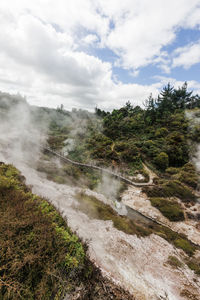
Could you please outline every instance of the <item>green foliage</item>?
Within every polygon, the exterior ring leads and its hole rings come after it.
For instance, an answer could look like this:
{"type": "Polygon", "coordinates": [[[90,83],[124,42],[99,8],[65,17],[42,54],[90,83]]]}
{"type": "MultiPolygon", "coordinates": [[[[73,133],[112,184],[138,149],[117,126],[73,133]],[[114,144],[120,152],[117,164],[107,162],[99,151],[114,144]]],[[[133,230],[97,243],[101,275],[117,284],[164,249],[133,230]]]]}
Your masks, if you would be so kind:
{"type": "Polygon", "coordinates": [[[146,236],[150,234],[151,230],[140,225],[129,219],[124,216],[121,216],[116,213],[110,206],[105,204],[94,197],[93,196],[89,196],[83,193],[79,193],[76,197],[79,202],[79,209],[85,213],[91,218],[99,219],[104,220],[112,220],[113,224],[113,226],[119,230],[124,232],[128,234],[135,234],[139,236],[146,236]]]}
{"type": "Polygon", "coordinates": [[[162,128],[158,128],[155,133],[155,136],[158,137],[165,137],[168,133],[168,129],[164,127],[160,127],[162,128]]]}
{"type": "Polygon", "coordinates": [[[175,256],[169,256],[168,258],[168,262],[167,260],[168,264],[170,264],[172,267],[177,268],[182,268],[183,267],[183,263],[175,256]]]}
{"type": "Polygon", "coordinates": [[[192,188],[196,188],[198,183],[198,176],[194,167],[193,164],[189,162],[190,163],[185,164],[182,168],[172,168],[174,167],[167,168],[166,172],[171,175],[172,175],[172,179],[178,180],[179,181],[192,187],[192,188]]]}
{"type": "Polygon", "coordinates": [[[177,174],[179,172],[179,168],[171,167],[170,167],[166,169],[166,173],[170,174],[171,175],[177,174]]]}
{"type": "Polygon", "coordinates": [[[33,195],[26,187],[23,182],[23,178],[13,166],[1,164],[0,167],[1,188],[0,207],[0,232],[1,246],[0,269],[1,282],[0,287],[0,299],[62,299],[64,291],[71,289],[76,282],[76,278],[80,278],[81,271],[84,265],[85,257],[85,252],[77,237],[73,234],[55,208],[45,200],[33,195]]]}
{"type": "Polygon", "coordinates": [[[124,150],[121,152],[120,157],[126,162],[138,161],[140,158],[140,154],[138,149],[135,145],[135,144],[130,142],[130,143],[127,142],[124,150]]]}
{"type": "Polygon", "coordinates": [[[148,141],[145,141],[142,147],[142,152],[146,155],[151,158],[154,158],[160,151],[160,147],[159,149],[155,141],[151,140],[146,140],[148,141]]]}
{"type": "Polygon", "coordinates": [[[169,163],[169,159],[168,155],[164,152],[159,153],[157,156],[156,155],[154,162],[155,160],[155,163],[158,167],[159,169],[164,170],[168,167],[169,163]]]}
{"type": "Polygon", "coordinates": [[[174,242],[175,246],[182,249],[184,251],[190,256],[192,256],[194,254],[195,248],[195,247],[190,244],[189,241],[188,241],[185,239],[181,238],[177,238],[174,242]]]}
{"type": "Polygon", "coordinates": [[[170,180],[168,181],[164,180],[163,183],[160,184],[153,187],[147,187],[143,188],[143,191],[146,192],[149,197],[177,197],[186,202],[191,202],[196,200],[196,197],[192,191],[186,186],[179,181],[177,180],[170,180]]]}
{"type": "Polygon", "coordinates": [[[194,258],[193,258],[187,262],[188,267],[192,270],[198,275],[200,275],[200,264],[199,260],[198,260],[194,258]]]}
{"type": "Polygon", "coordinates": [[[167,200],[166,198],[150,198],[151,203],[154,207],[158,208],[163,215],[171,221],[182,221],[184,220],[184,216],[183,211],[180,205],[176,202],[171,200],[167,200]]]}
{"type": "Polygon", "coordinates": [[[195,252],[197,248],[185,237],[185,235],[172,231],[170,228],[162,226],[159,226],[156,233],[178,248],[182,249],[184,252],[190,256],[192,256],[195,252]]]}

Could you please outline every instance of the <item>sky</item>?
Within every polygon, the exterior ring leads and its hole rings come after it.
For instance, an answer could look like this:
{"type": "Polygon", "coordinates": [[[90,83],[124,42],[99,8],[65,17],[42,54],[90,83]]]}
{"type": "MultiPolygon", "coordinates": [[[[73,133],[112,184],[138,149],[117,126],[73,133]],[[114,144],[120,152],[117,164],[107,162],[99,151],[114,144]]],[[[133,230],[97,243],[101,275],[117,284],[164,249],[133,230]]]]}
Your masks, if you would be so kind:
{"type": "Polygon", "coordinates": [[[63,104],[66,109],[78,108],[92,110],[96,107],[107,110],[122,107],[128,100],[134,105],[142,105],[151,93],[155,97],[163,87],[169,82],[176,87],[181,86],[186,80],[189,88],[200,95],[200,0],[86,0],[36,0],[32,1],[22,0],[0,0],[0,91],[13,94],[20,93],[31,104],[40,106],[57,107],[63,104]]]}

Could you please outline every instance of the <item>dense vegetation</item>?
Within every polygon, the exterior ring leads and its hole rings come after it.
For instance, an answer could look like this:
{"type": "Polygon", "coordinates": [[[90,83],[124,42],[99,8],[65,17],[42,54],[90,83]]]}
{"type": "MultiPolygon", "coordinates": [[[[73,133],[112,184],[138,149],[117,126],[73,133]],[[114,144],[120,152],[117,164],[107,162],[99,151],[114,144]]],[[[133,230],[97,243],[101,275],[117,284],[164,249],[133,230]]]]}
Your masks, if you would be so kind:
{"type": "MultiPolygon", "coordinates": [[[[96,108],[96,114],[103,118],[103,133],[101,140],[104,140],[103,145],[109,146],[115,141],[115,146],[111,153],[109,147],[103,149],[107,150],[105,157],[110,157],[113,159],[139,165],[141,160],[151,161],[158,170],[163,171],[169,167],[182,167],[189,159],[189,154],[188,139],[193,139],[194,132],[198,131],[198,128],[191,128],[189,131],[188,122],[185,113],[185,109],[191,110],[200,108],[200,96],[192,96],[192,92],[187,92],[187,84],[184,84],[182,88],[175,89],[168,84],[161,92],[155,100],[151,95],[145,103],[145,110],[138,106],[134,107],[128,102],[125,106],[118,110],[114,109],[111,113],[102,111],[96,108]]],[[[98,143],[101,137],[96,138],[98,143]]]]}
{"type": "MultiPolygon", "coordinates": [[[[196,152],[197,144],[200,140],[200,124],[191,121],[199,118],[200,98],[198,95],[193,96],[192,92],[188,92],[186,83],[181,87],[176,89],[168,84],[161,92],[157,98],[149,97],[145,102],[145,109],[138,106],[133,107],[130,102],[120,109],[115,109],[111,112],[106,112],[96,107],[96,118],[90,114],[83,111],[73,111],[70,116],[71,119],[70,126],[65,126],[58,122],[51,122],[49,140],[49,144],[55,149],[63,149],[67,148],[67,155],[73,159],[83,162],[94,162],[105,167],[117,168],[122,173],[126,176],[133,176],[134,180],[138,180],[136,175],[139,173],[143,175],[143,181],[148,181],[148,174],[144,167],[144,163],[158,174],[159,178],[155,183],[155,187],[143,189],[149,197],[165,198],[176,197],[187,203],[193,203],[197,200],[194,191],[198,184],[198,176],[194,166],[190,158],[196,152]],[[73,120],[79,120],[80,131],[73,127],[73,120]],[[73,147],[67,146],[71,138],[73,139],[73,147]]],[[[84,169],[81,171],[90,175],[85,177],[89,178],[89,187],[93,189],[99,184],[100,180],[99,175],[84,169]]],[[[183,212],[178,217],[173,216],[173,209],[169,209],[167,215],[157,204],[157,207],[165,216],[174,221],[183,220],[183,212]]],[[[66,117],[67,112],[62,108],[58,108],[62,120],[66,117]]],[[[79,181],[82,175],[78,172],[74,171],[75,175],[79,173],[79,181]]],[[[164,206],[169,206],[166,198],[166,202],[164,206]]]]}
{"type": "MultiPolygon", "coordinates": [[[[185,217],[183,206],[193,205],[196,200],[195,190],[198,185],[198,175],[189,156],[196,151],[196,143],[200,142],[200,129],[199,122],[194,122],[190,127],[188,116],[199,119],[200,98],[187,91],[187,85],[177,89],[167,85],[156,99],[151,97],[145,102],[146,108],[134,107],[128,102],[124,107],[108,112],[96,108],[96,115],[83,111],[73,111],[69,113],[62,108],[54,109],[30,107],[32,121],[44,129],[48,123],[48,142],[50,146],[58,151],[63,151],[70,157],[75,160],[94,163],[108,167],[117,168],[127,176],[136,177],[138,173],[143,175],[144,180],[148,181],[148,175],[144,167],[144,163],[158,174],[153,187],[146,187],[142,190],[148,195],[152,205],[171,221],[183,221],[185,217]]],[[[106,281],[106,293],[104,287],[105,281],[98,270],[91,264],[86,255],[86,248],[73,233],[52,205],[45,200],[33,195],[24,183],[24,179],[13,166],[0,164],[0,237],[1,241],[0,250],[0,299],[62,299],[65,293],[73,293],[79,286],[83,292],[81,299],[112,299],[132,299],[121,290],[114,287],[110,282],[106,281]]],[[[183,234],[179,234],[166,227],[156,224],[146,227],[125,217],[120,216],[108,206],[93,198],[79,193],[79,209],[90,214],[95,218],[105,220],[112,220],[115,227],[129,234],[136,234],[140,236],[146,236],[154,232],[185,252],[186,256],[184,261],[196,274],[200,274],[200,265],[194,255],[196,248],[183,234]]],[[[91,170],[68,165],[58,165],[52,160],[51,156],[44,153],[38,164],[38,170],[47,173],[47,178],[58,183],[71,184],[95,189],[101,181],[101,175],[91,170]]],[[[17,97],[9,104],[5,101],[0,101],[1,117],[6,119],[6,112],[10,105],[17,105],[22,101],[17,97]]],[[[172,266],[181,268],[183,264],[174,257],[169,257],[168,263],[172,266]]],[[[119,192],[125,187],[119,185],[119,192]]],[[[24,99],[22,105],[28,106],[24,99]]]]}
{"type": "Polygon", "coordinates": [[[81,294],[81,299],[113,299],[133,299],[129,295],[119,288],[111,284],[108,280],[104,280],[99,270],[96,269],[88,259],[85,253],[86,247],[81,243],[76,235],[72,233],[66,223],[53,206],[45,200],[33,195],[24,183],[24,179],[17,170],[11,165],[6,165],[2,163],[0,165],[0,238],[1,242],[0,247],[0,299],[4,300],[21,299],[62,299],[66,293],[72,298],[78,287],[81,294]]]}

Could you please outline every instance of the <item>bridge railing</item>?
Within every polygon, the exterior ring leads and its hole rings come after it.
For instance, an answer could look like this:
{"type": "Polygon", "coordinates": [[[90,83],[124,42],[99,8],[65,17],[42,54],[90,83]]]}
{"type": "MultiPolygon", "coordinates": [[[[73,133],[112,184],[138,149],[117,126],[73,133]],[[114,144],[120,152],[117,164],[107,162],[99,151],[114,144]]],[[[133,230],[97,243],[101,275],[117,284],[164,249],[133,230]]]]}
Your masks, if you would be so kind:
{"type": "Polygon", "coordinates": [[[146,182],[134,182],[117,173],[113,172],[108,169],[107,169],[97,166],[90,164],[86,164],[75,161],[70,159],[63,154],[65,153],[60,152],[60,153],[55,151],[49,147],[47,146],[42,146],[43,150],[47,151],[62,159],[64,161],[81,167],[85,167],[95,169],[105,173],[107,173],[116,178],[117,178],[126,183],[135,186],[148,186],[153,185],[150,181],[145,183],[146,182]]]}

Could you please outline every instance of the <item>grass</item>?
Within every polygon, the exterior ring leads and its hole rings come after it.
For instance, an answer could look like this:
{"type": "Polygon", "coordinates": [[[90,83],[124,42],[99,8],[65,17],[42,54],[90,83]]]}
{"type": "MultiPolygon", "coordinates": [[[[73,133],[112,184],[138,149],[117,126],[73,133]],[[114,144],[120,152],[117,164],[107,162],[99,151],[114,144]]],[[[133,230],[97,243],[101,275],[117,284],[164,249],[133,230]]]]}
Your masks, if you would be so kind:
{"type": "Polygon", "coordinates": [[[181,199],[182,201],[187,202],[194,202],[196,199],[196,197],[190,188],[189,188],[178,180],[162,180],[164,181],[160,184],[153,187],[147,187],[143,188],[143,191],[150,197],[177,197],[181,199]]]}
{"type": "Polygon", "coordinates": [[[1,164],[0,169],[0,235],[1,245],[0,268],[0,299],[61,299],[67,289],[70,290],[80,273],[84,265],[85,253],[84,249],[77,236],[73,234],[69,228],[53,206],[45,200],[33,195],[26,187],[21,180],[20,174],[13,166],[1,164]]]}
{"type": "Polygon", "coordinates": [[[113,226],[119,230],[124,232],[128,234],[135,234],[138,236],[147,236],[152,233],[151,229],[147,228],[144,227],[138,224],[124,216],[120,216],[108,205],[100,201],[96,198],[92,196],[89,196],[83,193],[79,193],[76,197],[79,202],[79,204],[78,208],[83,212],[89,216],[90,218],[104,220],[110,220],[113,222],[113,226]]]}
{"type": "Polygon", "coordinates": [[[167,200],[166,198],[151,198],[149,199],[151,202],[152,206],[153,206],[159,209],[160,212],[167,218],[171,221],[182,221],[184,220],[184,216],[183,211],[181,207],[178,203],[171,200],[167,200]]]}
{"type": "Polygon", "coordinates": [[[186,237],[184,234],[181,234],[173,231],[169,228],[164,226],[158,226],[156,227],[155,228],[156,234],[157,234],[171,243],[176,247],[183,250],[187,255],[192,256],[195,252],[197,248],[197,247],[190,242],[186,237]]]}
{"type": "Polygon", "coordinates": [[[187,262],[188,267],[196,273],[194,274],[200,275],[200,262],[199,260],[197,261],[198,260],[193,258],[187,262]]]}
{"type": "Polygon", "coordinates": [[[191,244],[189,241],[183,238],[177,238],[176,240],[175,238],[174,245],[178,248],[180,248],[190,256],[192,256],[193,255],[195,251],[195,247],[192,245],[191,244]]]}
{"type": "Polygon", "coordinates": [[[154,233],[160,236],[178,248],[182,249],[187,255],[191,256],[196,252],[196,247],[188,240],[184,234],[180,234],[173,231],[167,227],[159,225],[155,223],[150,226],[137,223],[129,219],[125,216],[120,216],[108,205],[103,203],[94,197],[93,196],[89,196],[83,193],[79,193],[75,196],[79,202],[78,208],[83,212],[89,216],[90,218],[104,220],[110,220],[113,222],[113,226],[119,230],[124,232],[128,234],[135,234],[138,236],[147,236],[154,233]]]}
{"type": "Polygon", "coordinates": [[[177,268],[182,268],[183,267],[183,263],[175,256],[169,256],[168,259],[167,263],[171,265],[172,267],[177,268]]]}

